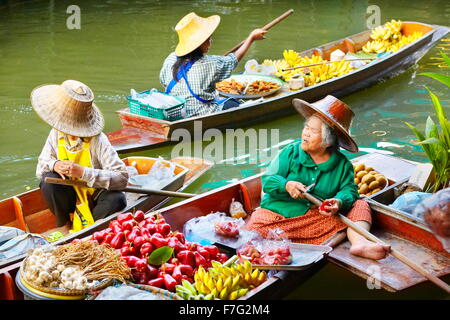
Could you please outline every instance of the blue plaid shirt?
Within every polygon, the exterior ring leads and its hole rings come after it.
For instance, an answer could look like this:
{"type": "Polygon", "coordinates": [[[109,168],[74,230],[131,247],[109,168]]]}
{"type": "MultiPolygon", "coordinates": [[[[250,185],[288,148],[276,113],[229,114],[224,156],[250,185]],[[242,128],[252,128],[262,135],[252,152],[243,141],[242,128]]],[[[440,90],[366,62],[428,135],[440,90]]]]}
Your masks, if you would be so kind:
{"type": "MultiPolygon", "coordinates": [[[[238,60],[233,52],[226,56],[206,55],[195,62],[187,74],[188,81],[193,92],[201,98],[205,100],[212,100],[218,97],[218,93],[215,87],[216,83],[230,77],[232,71],[237,67],[238,60]]],[[[170,94],[176,96],[186,99],[185,109],[188,117],[210,114],[221,110],[221,106],[214,102],[208,103],[202,103],[191,95],[186,85],[185,81],[181,78],[173,88],[170,94]]],[[[173,78],[172,73],[172,67],[178,57],[172,52],[165,60],[160,73],[160,82],[166,89],[173,78]]]]}

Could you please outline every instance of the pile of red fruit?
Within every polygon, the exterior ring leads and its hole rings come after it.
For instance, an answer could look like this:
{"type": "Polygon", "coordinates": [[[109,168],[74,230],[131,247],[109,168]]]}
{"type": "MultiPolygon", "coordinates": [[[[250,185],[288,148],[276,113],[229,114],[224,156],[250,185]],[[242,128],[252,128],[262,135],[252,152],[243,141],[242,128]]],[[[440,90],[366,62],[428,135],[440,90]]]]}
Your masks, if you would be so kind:
{"type": "Polygon", "coordinates": [[[228,259],[227,255],[219,252],[218,248],[213,245],[202,245],[186,241],[182,233],[172,231],[170,226],[160,214],[155,215],[145,218],[143,211],[137,211],[134,215],[130,212],[119,215],[116,220],[111,221],[108,228],[93,234],[91,238],[102,244],[109,245],[119,251],[129,267],[131,268],[134,281],[139,284],[144,284],[166,289],[170,291],[175,291],[175,286],[185,279],[192,283],[194,274],[198,267],[202,266],[206,269],[210,267],[212,259],[222,263],[228,259]],[[164,246],[173,247],[173,257],[161,265],[152,265],[148,263],[148,258],[153,251],[164,246]]]}
{"type": "Polygon", "coordinates": [[[263,249],[258,249],[256,245],[250,241],[238,250],[237,254],[240,258],[248,260],[253,264],[278,265],[286,265],[292,263],[292,255],[290,249],[288,245],[281,245],[271,246],[266,244],[263,249]]]}
{"type": "Polygon", "coordinates": [[[229,221],[217,221],[219,222],[215,222],[214,227],[215,232],[220,235],[227,237],[238,237],[240,233],[239,230],[238,226],[235,222],[229,221]]]}

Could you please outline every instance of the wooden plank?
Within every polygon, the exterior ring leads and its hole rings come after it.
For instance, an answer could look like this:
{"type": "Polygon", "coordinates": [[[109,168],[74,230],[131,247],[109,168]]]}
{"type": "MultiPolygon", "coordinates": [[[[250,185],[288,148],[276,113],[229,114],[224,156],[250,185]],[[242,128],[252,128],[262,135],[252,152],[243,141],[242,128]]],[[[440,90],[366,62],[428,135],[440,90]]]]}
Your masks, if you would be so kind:
{"type": "MultiPolygon", "coordinates": [[[[383,287],[398,291],[402,290],[423,282],[427,279],[397,259],[390,255],[384,259],[376,261],[355,256],[350,253],[350,243],[347,241],[337,246],[330,254],[328,258],[356,274],[365,278],[371,277],[379,281],[383,287]]],[[[430,249],[397,236],[383,230],[376,230],[371,232],[382,240],[390,244],[418,264],[434,275],[440,277],[450,273],[450,258],[444,256],[430,249]]]]}

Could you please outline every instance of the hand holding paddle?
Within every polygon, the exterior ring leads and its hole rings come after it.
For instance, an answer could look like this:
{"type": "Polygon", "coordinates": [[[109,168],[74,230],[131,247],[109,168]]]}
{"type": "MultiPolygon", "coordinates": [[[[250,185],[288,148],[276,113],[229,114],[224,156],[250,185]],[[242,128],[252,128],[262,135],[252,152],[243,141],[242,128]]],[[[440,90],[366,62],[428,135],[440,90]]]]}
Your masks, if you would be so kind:
{"type": "MultiPolygon", "coordinates": [[[[254,36],[258,38],[253,39],[256,40],[260,40],[264,39],[264,36],[265,32],[263,33],[260,31],[266,31],[266,32],[275,25],[285,19],[295,11],[291,9],[286,12],[263,27],[264,28],[259,29],[255,29],[251,34],[251,35],[255,32],[254,36]],[[257,31],[260,34],[256,34],[257,31]]],[[[225,53],[224,55],[228,55],[230,53],[234,52],[240,48],[246,41],[247,39],[242,41],[237,45],[225,53]]]]}

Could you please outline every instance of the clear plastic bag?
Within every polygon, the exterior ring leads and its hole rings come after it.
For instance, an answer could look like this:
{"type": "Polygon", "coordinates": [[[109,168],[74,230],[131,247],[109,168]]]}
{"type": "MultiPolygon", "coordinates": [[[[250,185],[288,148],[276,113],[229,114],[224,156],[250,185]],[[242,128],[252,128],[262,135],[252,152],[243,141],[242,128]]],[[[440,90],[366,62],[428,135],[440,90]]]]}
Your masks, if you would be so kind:
{"type": "Polygon", "coordinates": [[[163,295],[153,293],[126,285],[123,284],[119,286],[110,286],[106,288],[97,296],[96,296],[95,300],[164,300],[163,295]]]}
{"type": "MultiPolygon", "coordinates": [[[[187,222],[184,227],[184,233],[188,239],[192,234],[197,238],[201,238],[220,243],[225,245],[238,243],[238,245],[242,244],[258,236],[256,232],[243,229],[245,223],[242,218],[236,219],[228,216],[222,212],[214,212],[216,213],[211,213],[205,216],[194,218],[187,222]],[[235,234],[231,233],[229,237],[215,231],[219,226],[224,226],[229,223],[233,223],[239,233],[235,234]]],[[[226,234],[226,229],[224,231],[226,234]]]]}
{"type": "Polygon", "coordinates": [[[267,238],[260,238],[251,240],[237,250],[237,254],[239,258],[249,260],[252,264],[275,265],[289,265],[292,261],[292,254],[290,248],[292,242],[286,237],[284,231],[277,228],[270,230],[267,238]]]}
{"type": "Polygon", "coordinates": [[[247,215],[247,214],[244,209],[242,204],[233,198],[231,203],[230,206],[229,213],[230,211],[230,216],[237,219],[241,218],[245,218],[247,215]]]}
{"type": "MultiPolygon", "coordinates": [[[[415,192],[411,192],[405,193],[398,197],[390,206],[394,208],[395,209],[403,211],[409,214],[413,214],[414,209],[424,200],[432,194],[428,193],[413,191],[415,192]]],[[[419,219],[422,219],[421,214],[416,214],[418,215],[414,215],[419,219]]]]}
{"type": "Polygon", "coordinates": [[[442,237],[450,238],[450,188],[446,188],[435,193],[421,202],[414,210],[414,215],[418,215],[423,216],[424,221],[425,221],[433,232],[442,237]]]}
{"type": "Polygon", "coordinates": [[[131,176],[129,180],[131,184],[153,189],[160,189],[171,181],[175,176],[175,164],[169,161],[169,166],[167,166],[162,162],[165,161],[161,158],[155,162],[147,174],[143,174],[139,175],[131,176]]]}

